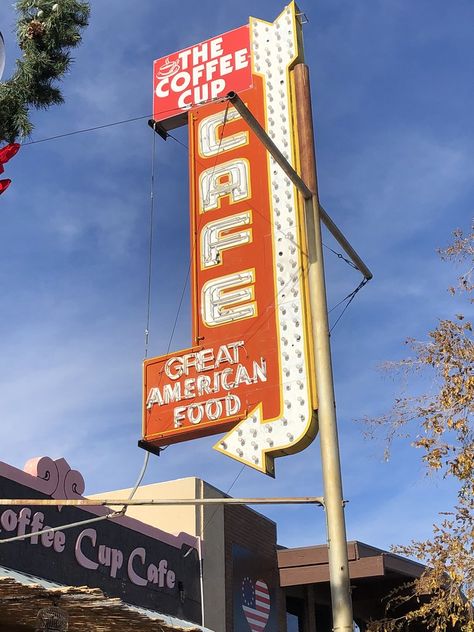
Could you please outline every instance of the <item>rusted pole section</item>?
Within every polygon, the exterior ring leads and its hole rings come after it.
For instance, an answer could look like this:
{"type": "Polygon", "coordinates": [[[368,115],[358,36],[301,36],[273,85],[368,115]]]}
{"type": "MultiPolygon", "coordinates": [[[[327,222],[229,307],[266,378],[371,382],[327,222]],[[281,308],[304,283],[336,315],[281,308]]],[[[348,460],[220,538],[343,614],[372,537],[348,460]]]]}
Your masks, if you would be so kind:
{"type": "Polygon", "coordinates": [[[327,309],[317,177],[308,66],[299,63],[294,70],[294,80],[301,176],[303,180],[312,191],[312,200],[305,200],[305,217],[308,252],[308,272],[316,378],[318,398],[318,416],[326,516],[333,626],[333,631],[350,632],[353,628],[353,621],[349,574],[341,472],[337,428],[327,309]]]}

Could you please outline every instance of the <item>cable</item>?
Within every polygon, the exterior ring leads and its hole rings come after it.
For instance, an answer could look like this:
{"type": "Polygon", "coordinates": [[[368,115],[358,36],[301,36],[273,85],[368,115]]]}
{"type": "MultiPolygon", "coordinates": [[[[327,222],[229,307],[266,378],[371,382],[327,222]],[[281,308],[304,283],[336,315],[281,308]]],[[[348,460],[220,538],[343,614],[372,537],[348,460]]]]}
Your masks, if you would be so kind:
{"type": "Polygon", "coordinates": [[[365,286],[369,279],[364,278],[353,292],[352,292],[343,299],[335,306],[329,311],[332,311],[336,307],[346,300],[349,299],[347,303],[341,313],[332,326],[329,331],[329,334],[331,334],[333,330],[338,323],[341,319],[347,309],[359,291],[365,286]]]}
{"type": "MultiPolygon", "coordinates": [[[[41,139],[21,143],[22,147],[54,140],[89,132],[116,126],[145,119],[150,119],[153,115],[148,114],[145,115],[134,117],[91,127],[72,131],[73,132],[68,132],[41,139]]],[[[228,101],[227,97],[216,97],[199,103],[192,104],[187,108],[189,109],[196,106],[201,106],[219,101],[223,102],[227,100],[228,101]]],[[[172,108],[170,109],[161,111],[162,114],[173,112],[177,114],[184,112],[183,108],[172,108]]]]}
{"type": "MultiPolygon", "coordinates": [[[[190,257],[185,280],[181,294],[178,306],[169,341],[166,353],[167,355],[169,353],[179,317],[189,279],[191,269],[192,261],[194,254],[195,243],[193,241],[192,250],[190,257]]],[[[216,155],[215,163],[213,169],[215,170],[219,153],[221,148],[224,130],[227,122],[227,116],[230,103],[228,100],[226,107],[220,139],[216,155]]],[[[168,133],[169,136],[187,150],[187,146],[174,136],[168,133]]],[[[153,135],[155,139],[155,134],[153,134],[153,135]]]]}
{"type": "MultiPolygon", "coordinates": [[[[145,451],[145,457],[143,465],[137,480],[134,487],[128,496],[128,500],[131,500],[134,496],[144,477],[149,462],[150,452],[145,451]]],[[[125,506],[122,511],[124,515],[127,507],[125,506]]]]}
{"type": "MultiPolygon", "coordinates": [[[[192,250],[188,266],[185,280],[181,294],[175,319],[173,325],[166,353],[167,354],[169,353],[179,317],[190,275],[191,267],[194,254],[195,242],[192,243],[192,250]]],[[[230,102],[227,101],[222,127],[219,144],[217,149],[216,158],[213,170],[215,170],[217,163],[219,153],[221,149],[224,131],[227,122],[228,112],[230,102]]],[[[187,147],[178,139],[170,134],[167,134],[178,143],[187,149],[187,147]]],[[[200,226],[196,227],[199,231],[200,226]]],[[[209,185],[209,192],[210,190],[210,183],[209,185]]],[[[155,134],[153,134],[154,138],[155,134]]]]}
{"type": "MultiPolygon", "coordinates": [[[[233,481],[227,490],[224,494],[228,496],[233,487],[240,477],[244,470],[247,465],[243,464],[240,469],[233,481]]],[[[216,514],[220,507],[216,507],[207,522],[203,525],[202,530],[200,537],[202,539],[207,528],[210,524],[214,518],[216,514]]]]}
{"type": "Polygon", "coordinates": [[[150,118],[150,115],[135,117],[97,126],[86,128],[49,137],[37,140],[30,141],[25,143],[22,143],[22,147],[54,140],[63,138],[84,133],[98,130],[133,122],[147,118],[150,118]]]}
{"type": "Polygon", "coordinates": [[[238,480],[243,472],[246,466],[243,464],[240,470],[234,479],[234,480],[225,493],[227,495],[229,495],[230,491],[231,491],[235,484],[238,480]]]}
{"type": "MultiPolygon", "coordinates": [[[[150,230],[149,247],[147,311],[145,335],[145,357],[147,357],[148,347],[148,340],[151,309],[151,290],[152,256],[153,232],[154,206],[154,188],[155,166],[155,135],[153,135],[151,170],[150,203],[150,230]]],[[[0,544],[10,542],[21,540],[46,533],[61,530],[69,529],[74,527],[101,521],[115,517],[124,516],[127,510],[127,506],[123,506],[121,510],[115,511],[108,515],[60,526],[6,539],[0,540],[0,544]]],[[[144,477],[149,461],[150,453],[146,450],[143,464],[137,480],[128,497],[129,500],[133,498],[144,477]]]]}
{"type": "MultiPolygon", "coordinates": [[[[251,340],[266,324],[269,318],[273,316],[277,308],[277,297],[288,288],[299,282],[303,274],[303,269],[301,268],[298,274],[294,274],[281,289],[277,291],[272,305],[268,309],[265,319],[263,319],[257,324],[252,324],[243,334],[247,342],[251,340]],[[255,327],[254,331],[251,330],[255,327]]],[[[171,420],[164,430],[169,430],[171,427],[171,420]]],[[[160,386],[162,377],[162,372],[157,386],[160,386]]],[[[163,421],[161,417],[159,421],[163,421]]]]}
{"type": "MultiPolygon", "coordinates": [[[[145,342],[144,357],[147,358],[148,354],[149,333],[151,313],[151,293],[152,271],[153,249],[154,208],[154,192],[155,170],[156,136],[157,135],[153,134],[152,147],[150,186],[150,209],[149,232],[149,251],[147,277],[147,302],[146,315],[145,342]]],[[[145,455],[143,464],[137,480],[128,497],[129,500],[133,498],[145,475],[148,465],[151,452],[145,451],[145,455]]],[[[128,507],[124,505],[119,513],[125,515],[128,507]]]]}
{"type": "Polygon", "coordinates": [[[355,290],[351,292],[342,299],[331,308],[328,310],[328,314],[332,313],[337,307],[343,303],[352,296],[355,290]]]}
{"type": "Polygon", "coordinates": [[[340,253],[334,250],[330,247],[323,243],[323,246],[329,250],[334,254],[340,259],[341,259],[354,269],[358,271],[359,271],[359,268],[350,260],[340,253]]]}
{"type": "MultiPolygon", "coordinates": [[[[151,313],[151,292],[152,270],[153,246],[154,209],[154,195],[156,140],[155,134],[153,134],[151,165],[150,188],[150,213],[149,236],[148,278],[147,287],[147,301],[144,355],[146,359],[148,355],[149,334],[151,313]]],[[[150,455],[149,451],[145,451],[145,456],[141,471],[135,484],[128,497],[129,500],[133,498],[144,477],[149,461],[150,455]]],[[[120,513],[125,515],[128,506],[124,506],[120,513]]]]}
{"type": "Polygon", "coordinates": [[[172,138],[175,142],[182,146],[187,151],[189,150],[188,146],[172,134],[169,132],[167,132],[168,137],[172,138]]]}
{"type": "MultiPolygon", "coordinates": [[[[221,132],[215,158],[214,164],[209,179],[209,184],[207,193],[204,202],[209,205],[210,197],[211,183],[214,175],[222,145],[224,133],[228,118],[228,112],[230,104],[230,101],[227,101],[226,108],[224,114],[221,132]]],[[[197,226],[198,230],[201,227],[197,226]]]]}
{"type": "Polygon", "coordinates": [[[149,236],[148,276],[147,291],[147,307],[146,316],[145,339],[145,344],[144,357],[147,358],[148,354],[149,333],[151,313],[151,293],[152,271],[153,249],[153,238],[154,216],[154,190],[155,168],[155,157],[156,135],[153,133],[151,168],[150,191],[150,213],[149,236]]]}
{"type": "Polygon", "coordinates": [[[174,335],[179,317],[185,294],[189,279],[191,266],[191,259],[188,266],[188,267],[186,276],[179,302],[178,307],[173,325],[172,330],[167,348],[166,355],[169,353],[174,335]]]}
{"type": "MultiPolygon", "coordinates": [[[[196,246],[196,240],[193,240],[191,246],[191,250],[185,281],[182,290],[179,302],[170,337],[165,356],[169,353],[174,335],[176,329],[189,280],[191,268],[196,246]]],[[[228,111],[230,103],[228,100],[227,103],[223,120],[221,133],[213,168],[213,174],[216,167],[219,154],[221,150],[222,143],[224,132],[228,117],[228,111]]],[[[169,134],[168,135],[181,145],[187,149],[185,145],[175,137],[169,134]]],[[[160,386],[163,375],[161,372],[157,386],[160,386]]],[[[200,228],[199,222],[195,230],[198,232],[200,228]]],[[[210,182],[209,184],[209,193],[210,191],[210,182]]],[[[203,218],[198,221],[202,222],[203,218]]],[[[165,449],[170,446],[165,446],[165,449]]]]}
{"type": "MultiPolygon", "coordinates": [[[[288,240],[301,252],[303,252],[301,246],[288,238],[287,233],[285,233],[283,229],[273,226],[274,230],[284,236],[288,240]]],[[[261,211],[247,201],[247,206],[254,212],[264,219],[264,221],[269,222],[269,218],[264,215],[261,211]]],[[[168,137],[172,138],[176,142],[188,152],[190,148],[184,143],[170,133],[168,133],[168,137]]],[[[195,156],[196,163],[203,167],[205,166],[202,161],[201,161],[195,156]]],[[[224,128],[221,133],[220,141],[219,146],[220,147],[222,140],[224,128]]],[[[214,167],[215,170],[215,164],[214,167]]]]}
{"type": "Polygon", "coordinates": [[[115,511],[107,515],[76,522],[56,527],[49,528],[23,535],[4,539],[0,539],[0,544],[8,543],[27,539],[35,536],[39,536],[48,533],[53,533],[60,530],[62,531],[68,529],[109,519],[111,519],[122,516],[122,511],[115,511]]]}

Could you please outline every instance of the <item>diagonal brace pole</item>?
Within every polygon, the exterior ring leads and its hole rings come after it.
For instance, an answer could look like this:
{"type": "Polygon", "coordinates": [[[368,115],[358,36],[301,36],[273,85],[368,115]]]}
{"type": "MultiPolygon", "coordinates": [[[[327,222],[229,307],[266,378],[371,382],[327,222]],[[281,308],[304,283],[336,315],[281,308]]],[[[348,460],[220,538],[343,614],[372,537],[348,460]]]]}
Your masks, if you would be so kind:
{"type": "MultiPolygon", "coordinates": [[[[314,193],[293,168],[246,105],[235,92],[228,92],[227,97],[232,104],[266,148],[280,167],[301,193],[305,200],[309,200],[313,197],[314,193]]],[[[354,263],[357,268],[367,280],[373,279],[373,274],[340,230],[321,205],[319,205],[320,217],[323,222],[331,233],[354,263]]]]}

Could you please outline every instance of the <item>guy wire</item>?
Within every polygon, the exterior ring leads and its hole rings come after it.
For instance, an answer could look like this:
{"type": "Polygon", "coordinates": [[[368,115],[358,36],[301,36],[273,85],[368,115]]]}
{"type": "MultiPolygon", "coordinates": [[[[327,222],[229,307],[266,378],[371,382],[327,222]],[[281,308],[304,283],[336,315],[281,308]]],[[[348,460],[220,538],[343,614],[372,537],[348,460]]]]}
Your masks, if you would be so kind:
{"type": "Polygon", "coordinates": [[[335,308],[342,303],[347,300],[347,302],[340,314],[329,330],[329,334],[331,334],[333,330],[341,319],[347,309],[359,291],[367,284],[369,279],[364,278],[356,288],[336,305],[329,311],[331,311],[335,308]]]}
{"type": "MultiPolygon", "coordinates": [[[[146,319],[144,350],[144,357],[147,358],[148,354],[149,335],[150,331],[151,309],[152,266],[153,258],[153,240],[154,218],[154,192],[155,170],[156,136],[157,135],[153,134],[152,145],[150,185],[150,202],[149,225],[149,244],[148,259],[147,282],[147,296],[146,319]]],[[[142,467],[135,484],[130,493],[128,499],[132,500],[145,475],[149,461],[150,456],[150,452],[146,451],[142,467]]],[[[121,515],[125,515],[128,506],[123,506],[120,511],[121,515]]]]}
{"type": "Polygon", "coordinates": [[[150,328],[151,308],[151,295],[152,273],[153,251],[153,238],[154,216],[154,189],[155,171],[156,135],[153,133],[151,165],[150,190],[150,206],[149,229],[149,243],[147,281],[147,301],[146,316],[145,339],[144,357],[147,358],[148,354],[148,348],[150,328]]]}
{"type": "MultiPolygon", "coordinates": [[[[191,251],[184,284],[182,290],[176,314],[167,348],[166,354],[169,353],[181,310],[187,286],[189,281],[196,245],[196,240],[194,239],[191,243],[191,251]]],[[[218,157],[221,150],[224,131],[227,123],[228,118],[229,100],[227,103],[222,125],[218,147],[211,177],[214,174],[217,164],[218,157]]],[[[170,137],[187,150],[188,148],[180,140],[168,133],[170,137]]],[[[198,217],[198,220],[196,228],[196,235],[200,228],[200,223],[204,220],[198,217]]],[[[164,373],[161,372],[158,385],[159,386],[164,373]]],[[[210,191],[210,182],[209,184],[209,192],[207,196],[208,198],[210,191]]],[[[163,450],[167,448],[167,445],[163,450]]]]}

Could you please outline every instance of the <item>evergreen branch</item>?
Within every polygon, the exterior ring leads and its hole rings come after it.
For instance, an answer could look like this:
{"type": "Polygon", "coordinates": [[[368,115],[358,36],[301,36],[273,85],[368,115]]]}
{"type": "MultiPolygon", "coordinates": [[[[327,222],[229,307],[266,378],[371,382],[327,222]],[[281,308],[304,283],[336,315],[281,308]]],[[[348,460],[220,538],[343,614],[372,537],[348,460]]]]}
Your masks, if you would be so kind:
{"type": "Polygon", "coordinates": [[[71,0],[18,0],[16,7],[18,17],[16,30],[19,46],[23,52],[22,58],[17,60],[15,72],[10,79],[0,84],[0,141],[13,142],[18,138],[30,136],[33,126],[28,116],[30,108],[43,109],[63,102],[64,98],[56,83],[63,77],[70,67],[72,61],[69,50],[80,44],[82,30],[87,26],[90,12],[89,1],[71,0]]]}

